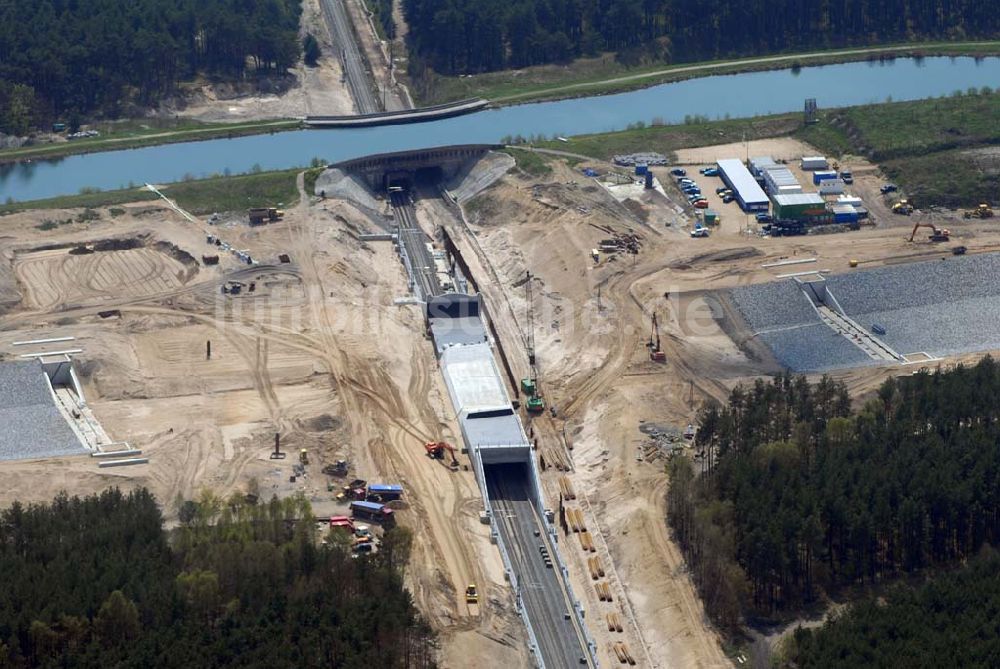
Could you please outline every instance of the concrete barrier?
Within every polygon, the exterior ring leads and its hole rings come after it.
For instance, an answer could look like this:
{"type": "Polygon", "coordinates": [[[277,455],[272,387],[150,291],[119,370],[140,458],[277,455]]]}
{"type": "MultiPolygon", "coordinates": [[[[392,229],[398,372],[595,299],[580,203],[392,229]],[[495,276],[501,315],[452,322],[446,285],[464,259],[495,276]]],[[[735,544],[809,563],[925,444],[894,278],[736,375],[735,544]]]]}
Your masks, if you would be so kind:
{"type": "Polygon", "coordinates": [[[99,468],[104,468],[135,465],[146,464],[149,462],[149,458],[131,458],[127,459],[102,461],[98,463],[99,468]]]}

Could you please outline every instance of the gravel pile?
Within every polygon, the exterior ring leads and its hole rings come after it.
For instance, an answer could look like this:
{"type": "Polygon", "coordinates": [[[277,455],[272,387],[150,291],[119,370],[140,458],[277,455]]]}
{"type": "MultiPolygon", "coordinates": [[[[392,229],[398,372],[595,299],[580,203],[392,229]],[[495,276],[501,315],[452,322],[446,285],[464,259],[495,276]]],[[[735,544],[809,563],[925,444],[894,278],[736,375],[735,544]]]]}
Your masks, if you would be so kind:
{"type": "Polygon", "coordinates": [[[795,372],[820,372],[839,368],[864,366],[875,363],[872,359],[854,344],[822,322],[795,328],[766,332],[758,336],[771,350],[780,363],[795,372]]]}
{"type": "Polygon", "coordinates": [[[813,307],[796,282],[791,279],[777,282],[735,288],[730,291],[731,298],[754,332],[800,325],[817,324],[821,322],[813,307]]]}
{"type": "Polygon", "coordinates": [[[0,427],[0,460],[30,459],[83,454],[87,452],[84,448],[55,404],[40,364],[36,361],[0,363],[0,427]]]}

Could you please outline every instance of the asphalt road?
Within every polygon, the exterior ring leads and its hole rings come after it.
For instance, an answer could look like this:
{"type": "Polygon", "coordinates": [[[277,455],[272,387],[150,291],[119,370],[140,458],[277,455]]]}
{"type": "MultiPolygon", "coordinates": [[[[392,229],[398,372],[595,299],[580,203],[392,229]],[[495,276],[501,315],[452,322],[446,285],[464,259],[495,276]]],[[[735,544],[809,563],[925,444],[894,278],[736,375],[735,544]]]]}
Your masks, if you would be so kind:
{"type": "Polygon", "coordinates": [[[485,470],[488,491],[501,537],[510,557],[521,591],[523,603],[535,634],[545,667],[551,669],[592,666],[589,654],[573,613],[565,585],[557,566],[547,567],[542,556],[541,546],[552,552],[543,523],[529,497],[527,464],[489,465],[485,470]]]}
{"type": "Polygon", "coordinates": [[[372,82],[351,28],[350,19],[343,0],[321,0],[324,16],[330,28],[335,48],[340,49],[340,55],[349,88],[357,106],[359,114],[370,114],[382,111],[380,100],[373,90],[372,82]]]}
{"type": "Polygon", "coordinates": [[[390,196],[394,217],[397,223],[399,241],[403,246],[410,261],[412,271],[422,300],[426,300],[443,292],[437,277],[434,259],[427,246],[427,237],[417,224],[415,211],[406,192],[392,192],[390,196]]]}

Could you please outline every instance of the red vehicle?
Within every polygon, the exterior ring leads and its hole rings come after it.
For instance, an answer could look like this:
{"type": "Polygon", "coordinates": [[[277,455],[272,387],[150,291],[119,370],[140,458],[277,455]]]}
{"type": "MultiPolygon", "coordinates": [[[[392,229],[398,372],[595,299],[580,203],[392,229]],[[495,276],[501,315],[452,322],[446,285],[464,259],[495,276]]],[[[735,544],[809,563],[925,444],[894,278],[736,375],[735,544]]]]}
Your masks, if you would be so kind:
{"type": "Polygon", "coordinates": [[[704,209],[708,208],[709,204],[707,200],[702,199],[694,202],[694,208],[704,209]]]}

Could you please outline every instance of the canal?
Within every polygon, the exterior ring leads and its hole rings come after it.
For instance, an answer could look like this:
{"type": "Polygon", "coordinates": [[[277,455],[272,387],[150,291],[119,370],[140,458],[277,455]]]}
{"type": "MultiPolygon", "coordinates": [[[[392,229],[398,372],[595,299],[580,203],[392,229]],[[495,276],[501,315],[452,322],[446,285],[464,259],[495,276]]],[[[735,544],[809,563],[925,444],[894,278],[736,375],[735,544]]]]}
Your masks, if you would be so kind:
{"type": "Polygon", "coordinates": [[[688,116],[741,118],[803,109],[804,99],[814,97],[822,108],[934,97],[986,86],[1000,89],[1000,58],[935,57],[851,63],[697,78],[619,94],[513,106],[417,125],[329,130],[307,130],[89,154],[0,166],[0,202],[10,198],[23,201],[76,193],[86,188],[115,189],[145,183],[164,183],[219,174],[236,174],[258,169],[273,170],[308,165],[314,157],[333,162],[364,155],[449,144],[494,143],[511,136],[562,136],[619,130],[636,121],[680,123],[688,116]]]}

